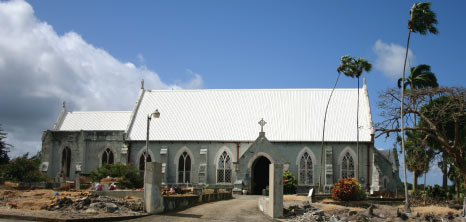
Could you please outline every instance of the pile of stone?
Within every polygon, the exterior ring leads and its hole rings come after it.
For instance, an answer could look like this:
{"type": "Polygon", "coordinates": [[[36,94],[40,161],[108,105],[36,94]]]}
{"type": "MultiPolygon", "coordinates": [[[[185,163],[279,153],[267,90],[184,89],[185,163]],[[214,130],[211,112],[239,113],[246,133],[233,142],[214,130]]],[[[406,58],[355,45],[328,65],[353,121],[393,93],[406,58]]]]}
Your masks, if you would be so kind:
{"type": "Polygon", "coordinates": [[[87,213],[96,214],[103,211],[104,212],[112,213],[133,211],[134,212],[141,212],[143,209],[143,204],[142,200],[126,199],[119,199],[103,196],[92,195],[90,196],[86,196],[79,199],[73,201],[72,199],[65,197],[59,198],[55,200],[51,203],[40,208],[44,210],[55,211],[62,211],[69,210],[82,211],[87,213]]]}
{"type": "Polygon", "coordinates": [[[455,215],[450,213],[446,215],[441,215],[427,214],[423,215],[418,213],[405,213],[397,209],[396,213],[394,212],[385,212],[386,216],[382,213],[378,214],[374,213],[375,206],[371,205],[365,210],[360,212],[353,211],[346,209],[338,213],[338,215],[327,215],[321,210],[314,208],[304,202],[303,204],[297,205],[292,205],[283,210],[286,217],[289,217],[291,222],[310,222],[317,221],[340,222],[357,221],[355,222],[384,221],[466,221],[466,220],[459,215],[455,215]]]}

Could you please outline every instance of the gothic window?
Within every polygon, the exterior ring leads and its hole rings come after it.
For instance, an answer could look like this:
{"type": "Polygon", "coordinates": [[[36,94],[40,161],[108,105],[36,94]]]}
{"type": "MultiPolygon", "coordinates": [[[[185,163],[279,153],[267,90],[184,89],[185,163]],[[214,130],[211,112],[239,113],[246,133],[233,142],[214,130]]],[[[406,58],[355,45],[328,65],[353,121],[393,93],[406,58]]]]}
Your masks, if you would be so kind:
{"type": "Polygon", "coordinates": [[[71,151],[69,147],[65,147],[62,152],[62,159],[61,163],[63,176],[68,177],[70,176],[71,166],[71,151]]]}
{"type": "MultiPolygon", "coordinates": [[[[139,168],[141,175],[144,175],[145,167],[145,158],[146,154],[145,150],[141,156],[140,155],[139,164],[139,168]]],[[[147,162],[152,162],[152,160],[150,154],[147,157],[147,162]]]]}
{"type": "Polygon", "coordinates": [[[313,182],[313,165],[311,157],[308,153],[309,152],[305,152],[301,157],[299,163],[299,183],[305,185],[311,185],[313,182]]]}
{"type": "Polygon", "coordinates": [[[224,151],[219,158],[217,166],[217,183],[231,183],[231,178],[232,170],[231,163],[231,159],[230,155],[228,155],[226,151],[224,151]]]}
{"type": "Polygon", "coordinates": [[[348,151],[344,156],[342,160],[341,171],[342,178],[353,177],[355,177],[355,168],[354,161],[352,156],[348,151]]]}
{"type": "Polygon", "coordinates": [[[109,164],[113,164],[114,162],[114,155],[112,151],[108,148],[103,152],[102,157],[102,165],[109,164]]]}
{"type": "Polygon", "coordinates": [[[190,183],[191,175],[191,158],[187,152],[185,150],[179,158],[178,167],[178,183],[190,183]]]}

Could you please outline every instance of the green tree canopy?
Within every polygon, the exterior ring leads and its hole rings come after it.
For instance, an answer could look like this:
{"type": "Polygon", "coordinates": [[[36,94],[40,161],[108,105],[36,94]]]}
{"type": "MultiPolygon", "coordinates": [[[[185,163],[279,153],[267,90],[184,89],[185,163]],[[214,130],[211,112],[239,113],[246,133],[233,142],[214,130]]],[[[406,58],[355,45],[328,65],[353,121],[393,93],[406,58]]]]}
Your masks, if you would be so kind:
{"type": "MultiPolygon", "coordinates": [[[[438,84],[437,79],[435,75],[431,70],[431,66],[424,64],[422,64],[415,67],[411,67],[410,74],[405,80],[404,87],[406,89],[408,85],[411,89],[416,89],[428,87],[434,87],[432,88],[438,87],[438,84]]],[[[398,83],[398,88],[402,88],[402,78],[399,78],[398,83]]]]}
{"type": "Polygon", "coordinates": [[[5,138],[6,140],[7,133],[4,132],[0,124],[0,165],[8,163],[10,159],[8,155],[8,151],[9,152],[11,147],[13,147],[10,144],[6,143],[5,138]]]}

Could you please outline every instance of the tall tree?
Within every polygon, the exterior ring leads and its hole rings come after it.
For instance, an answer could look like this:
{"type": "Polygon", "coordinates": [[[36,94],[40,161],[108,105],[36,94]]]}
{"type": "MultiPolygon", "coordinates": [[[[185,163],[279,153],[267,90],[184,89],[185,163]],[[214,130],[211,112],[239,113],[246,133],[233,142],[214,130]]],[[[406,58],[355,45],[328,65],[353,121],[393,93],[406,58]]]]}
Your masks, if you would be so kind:
{"type": "MultiPolygon", "coordinates": [[[[436,14],[430,10],[430,2],[424,2],[422,3],[415,3],[412,7],[410,11],[410,18],[408,22],[408,28],[409,30],[403,69],[401,85],[401,102],[400,100],[401,107],[400,111],[401,129],[401,138],[403,157],[403,161],[406,162],[406,158],[404,134],[404,126],[403,116],[404,107],[403,109],[404,101],[404,91],[406,63],[409,49],[410,37],[412,32],[422,34],[420,35],[425,35],[429,32],[433,34],[437,34],[439,32],[435,26],[437,23],[436,14]]],[[[406,164],[404,164],[404,173],[405,195],[405,211],[411,213],[408,193],[406,171],[406,164]]]]}
{"type": "Polygon", "coordinates": [[[4,132],[0,124],[0,165],[8,163],[10,159],[8,155],[9,149],[10,151],[11,145],[7,143],[5,141],[7,133],[4,132]]]}
{"type": "Polygon", "coordinates": [[[357,166],[357,177],[359,177],[359,161],[360,157],[359,140],[359,99],[360,77],[364,71],[368,72],[371,70],[372,66],[369,62],[362,58],[357,58],[349,56],[344,56],[341,61],[341,65],[339,66],[337,70],[340,74],[341,71],[345,76],[353,77],[351,78],[357,78],[357,108],[356,117],[357,147],[357,158],[358,162],[357,166]]]}
{"type": "MultiPolygon", "coordinates": [[[[413,172],[413,190],[416,191],[417,189],[417,180],[421,173],[424,173],[424,189],[426,185],[426,174],[429,169],[428,165],[433,157],[433,153],[431,149],[426,149],[425,144],[421,146],[422,135],[418,133],[405,133],[408,138],[405,145],[406,153],[408,171],[409,170],[413,172]],[[421,158],[427,158],[428,161],[424,161],[427,159],[422,159],[423,161],[417,161],[421,158]]],[[[422,64],[415,67],[411,67],[410,71],[410,75],[405,80],[403,84],[403,79],[399,77],[398,84],[398,88],[401,88],[403,86],[405,91],[409,85],[411,90],[414,90],[429,87],[435,88],[439,86],[435,74],[431,70],[431,66],[424,64],[422,64]]],[[[415,114],[413,117],[414,121],[414,125],[417,125],[417,117],[415,114]]],[[[446,177],[446,172],[442,171],[446,177]]],[[[413,108],[418,109],[418,106],[413,108]]]]}
{"type": "Polygon", "coordinates": [[[418,182],[418,178],[422,173],[426,173],[429,169],[429,164],[432,160],[434,156],[433,150],[427,147],[427,136],[423,133],[419,131],[407,131],[406,134],[407,138],[405,142],[407,153],[407,162],[406,160],[407,167],[413,174],[413,192],[417,191],[418,182]]]}
{"type": "MultiPolygon", "coordinates": [[[[377,124],[377,131],[383,132],[375,137],[376,138],[383,134],[388,134],[392,132],[400,132],[401,128],[398,123],[402,118],[407,120],[409,115],[414,114],[418,116],[420,120],[418,125],[406,127],[405,130],[412,131],[420,131],[428,136],[428,146],[434,147],[448,158],[458,169],[465,183],[466,181],[466,89],[459,87],[446,87],[442,88],[428,88],[408,91],[405,93],[406,101],[404,108],[403,116],[399,117],[400,109],[398,105],[400,101],[400,91],[394,89],[390,89],[380,95],[382,99],[379,103],[379,107],[385,111],[381,114],[386,120],[377,124]],[[413,108],[421,105],[420,109],[413,108]]],[[[465,216],[466,210],[466,198],[463,207],[463,216],[465,216]]]]}
{"type": "MultiPolygon", "coordinates": [[[[333,94],[338,82],[341,75],[341,73],[343,70],[343,64],[344,64],[348,63],[351,58],[350,56],[346,55],[340,58],[340,65],[337,69],[338,75],[333,87],[327,103],[324,115],[323,126],[322,138],[321,155],[321,166],[323,166],[324,148],[325,131],[326,121],[327,114],[329,105],[333,94]]],[[[319,179],[319,184],[318,191],[321,192],[322,192],[321,187],[322,181],[323,167],[321,167],[321,169],[319,179]]]]}

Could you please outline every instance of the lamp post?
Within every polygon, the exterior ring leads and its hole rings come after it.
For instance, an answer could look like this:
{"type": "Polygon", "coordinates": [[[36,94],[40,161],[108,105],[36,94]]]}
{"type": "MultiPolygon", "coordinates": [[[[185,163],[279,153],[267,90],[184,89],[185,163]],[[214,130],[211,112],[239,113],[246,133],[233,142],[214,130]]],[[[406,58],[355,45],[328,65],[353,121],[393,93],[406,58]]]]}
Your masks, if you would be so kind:
{"type": "Polygon", "coordinates": [[[147,129],[146,142],[146,146],[144,164],[144,211],[146,211],[146,191],[145,182],[147,170],[148,151],[149,143],[149,142],[150,122],[152,118],[158,118],[160,117],[160,113],[157,108],[155,111],[147,116],[147,129]]]}

